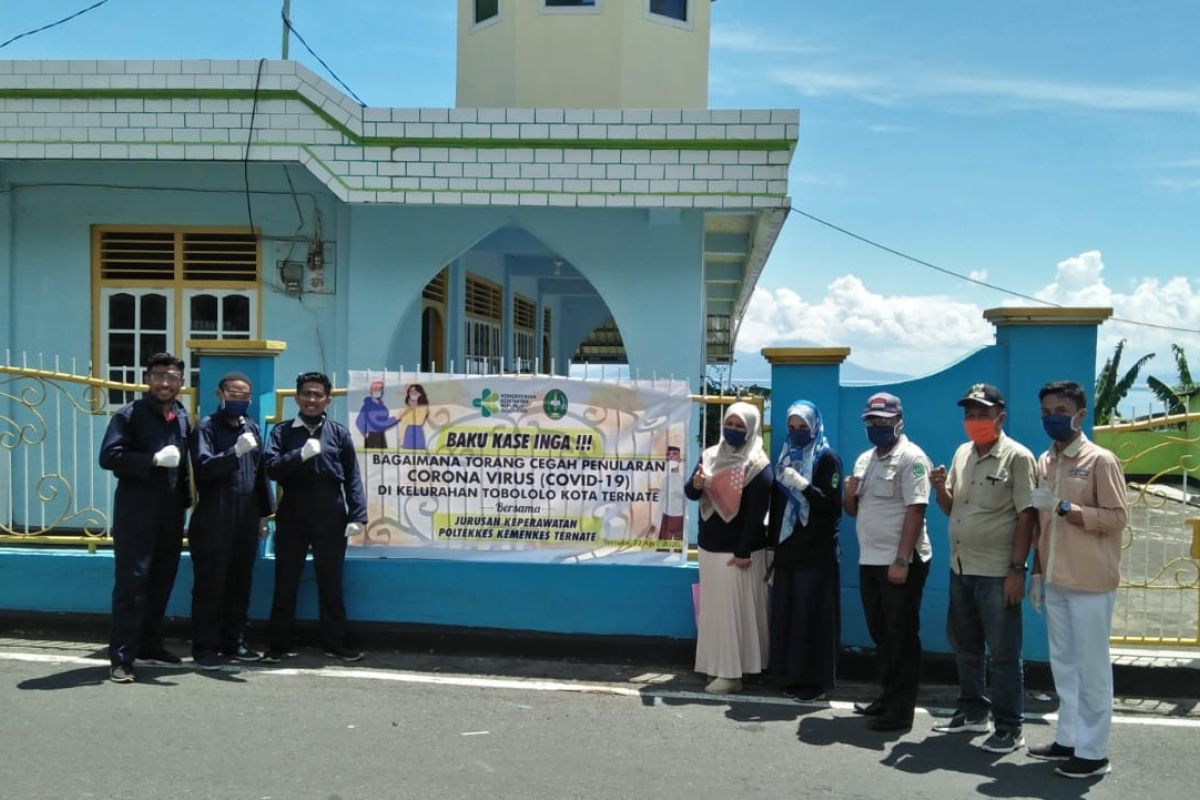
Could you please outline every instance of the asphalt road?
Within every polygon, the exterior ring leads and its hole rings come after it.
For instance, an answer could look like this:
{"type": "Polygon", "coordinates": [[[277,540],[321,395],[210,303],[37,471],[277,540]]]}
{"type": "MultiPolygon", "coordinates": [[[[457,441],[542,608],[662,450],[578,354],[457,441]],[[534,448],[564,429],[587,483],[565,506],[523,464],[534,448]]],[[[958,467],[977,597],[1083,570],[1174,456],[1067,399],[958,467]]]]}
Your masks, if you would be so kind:
{"type": "MultiPolygon", "coordinates": [[[[843,686],[831,700],[798,705],[759,683],[727,701],[705,697],[698,676],[632,666],[372,653],[357,665],[339,665],[311,653],[273,666],[248,666],[207,673],[185,668],[142,667],[135,685],[109,683],[106,661],[93,643],[0,639],[0,799],[79,798],[236,798],[280,800],[383,798],[777,798],[1131,798],[1147,800],[1194,797],[1199,776],[1200,709],[1196,701],[1121,702],[1112,736],[1113,773],[1103,779],[1069,780],[1021,752],[1000,757],[977,749],[969,736],[931,733],[931,726],[952,702],[952,690],[939,686],[924,692],[915,729],[904,735],[871,733],[849,710],[850,701],[870,696],[870,686],[843,686]]],[[[1039,744],[1052,737],[1051,703],[1032,699],[1027,738],[1039,744]]]]}

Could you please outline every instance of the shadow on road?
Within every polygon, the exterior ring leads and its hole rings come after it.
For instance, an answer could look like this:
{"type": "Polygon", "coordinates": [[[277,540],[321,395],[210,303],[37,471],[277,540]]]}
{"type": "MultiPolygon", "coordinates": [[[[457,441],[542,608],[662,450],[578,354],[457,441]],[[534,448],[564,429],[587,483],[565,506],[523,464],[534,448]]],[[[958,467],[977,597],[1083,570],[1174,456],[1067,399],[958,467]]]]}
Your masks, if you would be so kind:
{"type": "MultiPolygon", "coordinates": [[[[925,774],[942,771],[978,776],[984,779],[975,789],[981,795],[999,798],[1018,798],[1037,797],[1043,800],[1073,800],[1081,797],[1103,778],[1099,777],[1083,780],[1071,780],[1054,774],[1055,763],[1030,760],[1020,753],[1005,755],[990,753],[976,746],[974,737],[962,734],[933,734],[920,740],[899,741],[880,763],[911,774],[925,774]]],[[[1040,725],[1034,736],[1041,737],[1040,725]]],[[[1045,736],[1052,737],[1052,731],[1046,731],[1045,736]]]]}
{"type": "MultiPolygon", "coordinates": [[[[42,691],[71,689],[104,685],[109,683],[109,668],[105,666],[78,667],[60,672],[23,681],[17,684],[17,689],[42,691]]],[[[162,680],[156,671],[139,667],[134,685],[171,686],[177,685],[175,681],[162,680]]]]}

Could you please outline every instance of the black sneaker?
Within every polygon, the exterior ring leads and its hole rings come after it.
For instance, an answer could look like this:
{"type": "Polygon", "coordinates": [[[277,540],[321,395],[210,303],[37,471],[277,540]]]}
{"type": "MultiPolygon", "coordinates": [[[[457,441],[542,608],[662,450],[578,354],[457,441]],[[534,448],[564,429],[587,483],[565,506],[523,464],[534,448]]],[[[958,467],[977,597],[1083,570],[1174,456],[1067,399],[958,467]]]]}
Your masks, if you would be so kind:
{"type": "Polygon", "coordinates": [[[1025,745],[1025,739],[1021,730],[998,730],[982,742],[979,747],[987,752],[1006,754],[1016,750],[1025,745]]]}
{"type": "Polygon", "coordinates": [[[823,698],[826,694],[825,690],[818,686],[803,684],[797,684],[784,687],[781,691],[781,695],[803,702],[810,702],[823,698]]]}
{"type": "Polygon", "coordinates": [[[1043,760],[1054,761],[1067,761],[1074,757],[1074,748],[1061,745],[1055,742],[1046,745],[1034,746],[1028,748],[1028,754],[1032,757],[1043,760]]]}
{"type": "Polygon", "coordinates": [[[224,663],[218,655],[214,653],[209,652],[196,655],[193,659],[195,666],[202,670],[217,670],[224,666],[224,663]]]}
{"type": "Polygon", "coordinates": [[[1073,756],[1065,763],[1055,768],[1057,774],[1070,778],[1086,778],[1104,775],[1111,771],[1111,767],[1108,758],[1096,759],[1089,759],[1073,756]]]}
{"type": "Polygon", "coordinates": [[[252,649],[243,641],[238,643],[236,647],[232,648],[227,648],[223,654],[227,657],[235,661],[246,662],[255,662],[263,658],[262,654],[252,649]]]}
{"type": "Polygon", "coordinates": [[[971,716],[961,710],[955,712],[950,720],[933,726],[933,731],[944,733],[987,733],[990,729],[987,713],[977,716],[971,716]]]}
{"type": "Polygon", "coordinates": [[[137,660],[145,663],[168,666],[174,666],[182,663],[182,659],[174,654],[170,652],[163,647],[147,651],[138,655],[137,660]]]}
{"type": "Polygon", "coordinates": [[[355,662],[361,660],[364,656],[363,651],[352,647],[325,647],[325,654],[326,656],[348,662],[355,662]]]}
{"type": "Polygon", "coordinates": [[[885,709],[882,700],[878,699],[866,704],[858,702],[854,703],[853,708],[854,713],[864,716],[871,717],[876,717],[882,715],[885,709]]]}
{"type": "Polygon", "coordinates": [[[117,664],[110,667],[110,680],[115,683],[130,683],[134,682],[136,678],[133,666],[129,664],[117,664]]]}

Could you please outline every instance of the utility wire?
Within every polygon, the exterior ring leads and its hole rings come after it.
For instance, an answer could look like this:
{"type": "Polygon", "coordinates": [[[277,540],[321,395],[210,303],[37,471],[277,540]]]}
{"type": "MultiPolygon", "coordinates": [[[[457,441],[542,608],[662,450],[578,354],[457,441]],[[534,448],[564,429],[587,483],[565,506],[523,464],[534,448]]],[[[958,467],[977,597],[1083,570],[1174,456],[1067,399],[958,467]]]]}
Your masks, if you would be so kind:
{"type": "MultiPolygon", "coordinates": [[[[950,269],[945,268],[888,246],[797,208],[789,207],[787,210],[870,246],[911,262],[957,279],[1015,297],[1051,307],[1063,308],[1062,304],[1046,300],[998,285],[990,283],[950,269]]],[[[1200,334],[1200,329],[1195,329],[1121,318],[1112,315],[1108,321],[1130,325],[1191,334],[1200,334]]]]}
{"type": "Polygon", "coordinates": [[[295,35],[298,40],[304,47],[325,69],[337,82],[348,93],[363,107],[367,105],[332,69],[308,44],[300,33],[296,29],[286,14],[281,13],[281,17],[285,25],[291,33],[295,35]]]}
{"type": "Polygon", "coordinates": [[[0,43],[0,49],[1,49],[23,38],[52,28],[65,23],[69,21],[101,6],[110,0],[99,0],[93,4],[57,21],[49,23],[40,27],[26,31],[10,38],[0,43]]]}

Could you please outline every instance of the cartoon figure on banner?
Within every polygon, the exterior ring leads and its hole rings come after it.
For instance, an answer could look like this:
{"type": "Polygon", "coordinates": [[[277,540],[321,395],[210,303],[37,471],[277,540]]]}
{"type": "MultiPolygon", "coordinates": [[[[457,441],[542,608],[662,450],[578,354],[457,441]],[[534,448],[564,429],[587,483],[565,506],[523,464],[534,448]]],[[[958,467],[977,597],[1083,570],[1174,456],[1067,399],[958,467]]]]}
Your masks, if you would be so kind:
{"type": "Polygon", "coordinates": [[[429,415],[429,402],[424,388],[419,384],[414,383],[407,386],[405,390],[405,408],[399,417],[399,421],[402,425],[402,437],[400,445],[402,449],[425,450],[426,446],[424,427],[429,415]]]}
{"type": "Polygon", "coordinates": [[[676,445],[668,445],[667,450],[667,469],[660,490],[657,510],[660,515],[658,524],[650,526],[649,535],[664,541],[682,541],[684,526],[684,507],[685,503],[684,484],[689,478],[682,468],[681,449],[676,445]]]}
{"type": "Polygon", "coordinates": [[[368,394],[364,397],[362,406],[355,419],[355,427],[364,436],[364,449],[388,449],[386,431],[399,423],[400,417],[390,412],[383,399],[384,391],[384,380],[373,380],[370,384],[368,394]]]}

